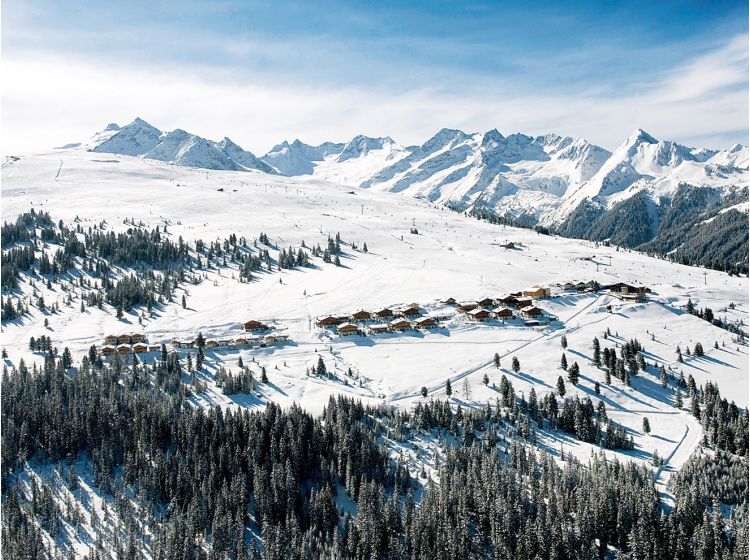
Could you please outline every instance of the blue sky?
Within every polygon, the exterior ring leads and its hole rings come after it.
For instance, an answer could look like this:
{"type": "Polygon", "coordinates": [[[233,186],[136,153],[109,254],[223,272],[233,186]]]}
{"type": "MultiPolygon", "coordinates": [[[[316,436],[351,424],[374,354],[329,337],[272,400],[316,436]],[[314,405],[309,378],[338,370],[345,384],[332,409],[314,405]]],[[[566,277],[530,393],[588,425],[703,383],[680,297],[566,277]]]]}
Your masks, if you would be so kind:
{"type": "Polygon", "coordinates": [[[496,127],[502,132],[558,133],[584,137],[612,149],[635,127],[645,128],[658,137],[720,147],[747,140],[748,68],[748,2],[390,2],[57,2],[5,0],[2,15],[2,55],[4,71],[12,83],[3,86],[3,149],[30,150],[85,137],[111,120],[123,124],[138,115],[163,129],[181,127],[214,138],[226,135],[261,154],[278,141],[299,137],[306,141],[343,140],[355,134],[390,135],[405,144],[421,142],[444,125],[479,132],[496,127]]]}

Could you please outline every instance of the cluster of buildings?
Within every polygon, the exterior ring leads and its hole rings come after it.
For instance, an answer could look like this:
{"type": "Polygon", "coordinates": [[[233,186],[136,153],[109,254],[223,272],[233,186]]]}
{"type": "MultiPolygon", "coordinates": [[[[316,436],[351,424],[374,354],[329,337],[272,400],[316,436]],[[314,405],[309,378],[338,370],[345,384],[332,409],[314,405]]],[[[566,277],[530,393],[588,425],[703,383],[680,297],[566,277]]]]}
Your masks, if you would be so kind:
{"type": "Polygon", "coordinates": [[[345,336],[367,332],[373,334],[411,330],[416,328],[423,329],[434,328],[438,326],[438,317],[423,317],[419,304],[413,303],[402,307],[394,309],[387,307],[372,312],[364,310],[358,311],[350,315],[326,316],[317,320],[316,325],[322,328],[335,328],[338,335],[345,336]],[[371,321],[379,321],[373,325],[371,321]]]}
{"type": "MultiPolygon", "coordinates": [[[[359,334],[375,334],[404,331],[416,329],[429,329],[438,327],[442,320],[450,319],[452,315],[444,316],[436,315],[424,316],[419,304],[413,303],[397,308],[385,308],[375,311],[360,310],[350,315],[331,315],[319,318],[316,322],[318,327],[335,330],[337,334],[344,336],[359,334]]],[[[453,298],[449,298],[440,303],[455,306],[457,311],[476,321],[486,321],[492,319],[506,321],[519,317],[525,320],[527,326],[539,325],[539,320],[544,314],[543,310],[533,304],[534,300],[549,297],[550,288],[535,286],[529,289],[498,298],[485,298],[478,301],[458,302],[453,298]]]]}
{"type": "MultiPolygon", "coordinates": [[[[251,320],[242,324],[244,333],[237,336],[222,338],[206,338],[205,343],[205,348],[233,348],[258,346],[263,347],[288,341],[288,335],[272,332],[273,328],[256,320],[251,320]]],[[[104,337],[103,344],[100,349],[100,354],[104,356],[111,355],[116,353],[121,354],[156,352],[161,350],[161,344],[148,344],[145,335],[137,333],[118,335],[108,335],[104,337]]],[[[198,346],[197,338],[192,337],[188,338],[174,338],[169,342],[172,349],[192,349],[198,346]]]]}
{"type": "MultiPolygon", "coordinates": [[[[250,320],[243,323],[242,326],[244,333],[240,335],[232,337],[219,339],[213,338],[206,339],[205,344],[206,348],[227,348],[250,347],[256,346],[263,347],[273,344],[285,342],[288,340],[288,335],[272,332],[272,327],[256,320],[250,320]]],[[[196,338],[180,339],[175,338],[170,342],[174,348],[188,349],[197,347],[197,342],[196,338]]]]}
{"type": "Polygon", "coordinates": [[[534,300],[550,297],[551,292],[549,288],[540,286],[534,286],[526,290],[512,293],[496,298],[487,297],[478,301],[458,302],[453,298],[449,298],[442,303],[456,306],[457,310],[475,321],[486,321],[494,318],[503,321],[512,320],[519,317],[526,320],[526,326],[532,326],[538,324],[537,320],[544,315],[543,310],[534,304],[534,300]]]}
{"type": "Polygon", "coordinates": [[[103,345],[100,349],[100,355],[111,355],[117,353],[121,354],[142,353],[160,350],[161,346],[148,344],[145,336],[141,333],[130,333],[119,335],[108,335],[104,337],[103,345]]]}

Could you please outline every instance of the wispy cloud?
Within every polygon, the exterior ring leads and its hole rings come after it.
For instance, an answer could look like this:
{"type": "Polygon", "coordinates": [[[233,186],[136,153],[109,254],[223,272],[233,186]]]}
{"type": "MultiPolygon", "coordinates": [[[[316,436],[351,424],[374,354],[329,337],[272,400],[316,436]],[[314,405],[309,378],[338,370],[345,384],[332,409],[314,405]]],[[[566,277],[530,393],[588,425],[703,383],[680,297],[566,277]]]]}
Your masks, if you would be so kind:
{"type": "MultiPolygon", "coordinates": [[[[111,43],[133,45],[144,52],[132,57],[113,51],[100,56],[82,55],[78,44],[57,54],[40,42],[21,40],[3,55],[3,153],[41,149],[84,138],[110,121],[127,122],[137,115],[164,129],[182,127],[213,139],[227,135],[253,151],[263,153],[278,141],[299,137],[305,141],[344,140],[356,134],[389,135],[405,144],[420,143],[444,125],[476,132],[496,127],[503,132],[556,133],[581,136],[612,149],[635,127],[643,127],[658,136],[696,144],[726,145],[747,140],[748,74],[747,33],[731,36],[727,41],[656,72],[648,56],[659,49],[675,50],[675,46],[645,47],[641,51],[643,71],[601,81],[574,78],[565,84],[560,77],[547,87],[537,87],[527,74],[540,75],[551,65],[576,64],[589,67],[600,52],[581,52],[542,62],[531,56],[519,56],[502,72],[439,66],[440,52],[465,50],[467,58],[483,48],[481,43],[464,45],[460,39],[446,40],[429,61],[419,65],[419,54],[403,60],[396,53],[411,49],[408,38],[393,39],[394,59],[347,53],[347,42],[320,36],[268,41],[249,35],[223,37],[209,33],[197,34],[189,48],[213,53],[210,60],[192,54],[177,61],[164,55],[164,51],[179,51],[183,44],[169,34],[150,55],[145,42],[136,40],[132,29],[102,31],[111,43]],[[357,68],[338,75],[344,65],[357,68]],[[363,79],[369,73],[382,79],[363,79]]],[[[431,42],[425,39],[420,48],[429,50],[431,42]]],[[[86,43],[86,33],[75,40],[86,43]]],[[[363,39],[357,46],[372,44],[363,39]]]]}

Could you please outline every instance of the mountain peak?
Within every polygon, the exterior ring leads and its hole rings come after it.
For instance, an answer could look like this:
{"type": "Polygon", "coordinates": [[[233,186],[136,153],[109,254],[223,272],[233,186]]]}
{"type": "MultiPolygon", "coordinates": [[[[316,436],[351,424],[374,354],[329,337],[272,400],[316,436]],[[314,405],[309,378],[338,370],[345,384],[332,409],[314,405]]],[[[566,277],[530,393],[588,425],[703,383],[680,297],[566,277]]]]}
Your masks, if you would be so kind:
{"type": "Polygon", "coordinates": [[[631,133],[626,142],[630,145],[641,143],[657,144],[659,141],[651,135],[641,128],[637,128],[631,133]]]}

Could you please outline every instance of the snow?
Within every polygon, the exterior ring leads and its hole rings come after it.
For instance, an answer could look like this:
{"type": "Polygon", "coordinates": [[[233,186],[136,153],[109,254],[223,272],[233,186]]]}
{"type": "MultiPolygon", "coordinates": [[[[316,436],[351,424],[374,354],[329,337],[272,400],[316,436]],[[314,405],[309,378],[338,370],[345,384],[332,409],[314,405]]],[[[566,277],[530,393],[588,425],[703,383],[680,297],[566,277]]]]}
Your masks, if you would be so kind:
{"type": "MultiPolygon", "coordinates": [[[[49,305],[59,301],[61,313],[44,315],[34,308],[31,315],[2,326],[2,344],[9,354],[8,363],[43,361],[27,349],[30,336],[48,335],[59,349],[68,346],[76,359],[107,334],[140,330],[153,344],[203,333],[206,337],[238,336],[241,322],[251,319],[267,321],[290,341],[265,348],[212,349],[207,352],[206,392],[194,397],[196,405],[218,404],[227,407],[261,407],[270,399],[288,407],[294,401],[312,412],[320,412],[331,394],[346,394],[371,402],[412,408],[421,398],[419,389],[426,387],[430,398],[444,398],[445,380],[453,381],[454,401],[478,407],[495,400],[501,374],[508,376],[518,393],[535,389],[539,397],[552,390],[560,374],[561,335],[568,337],[567,359],[581,366],[581,382],[566,393],[604,400],[611,417],[634,431],[636,451],[607,453],[647,463],[654,450],[671,460],[657,478],[663,484],[700,443],[699,429],[688,412],[673,408],[673,394],[662,389],[653,367],[626,387],[617,380],[605,387],[603,372],[591,365],[591,342],[595,336],[609,348],[635,337],[646,347],[648,361],[694,377],[697,383],[716,382],[724,395],[741,406],[748,406],[748,348],[732,342],[732,334],[680,310],[690,297],[697,307],[711,307],[718,317],[748,322],[748,279],[660,260],[638,253],[491,224],[453,212],[426,200],[328,182],[317,176],[337,155],[328,153],[312,176],[288,177],[238,171],[211,171],[123,155],[102,159],[99,153],[70,149],[7,160],[3,167],[3,220],[10,220],[32,207],[71,224],[77,216],[83,229],[106,221],[106,230],[126,230],[125,216],[150,227],[167,225],[171,239],[220,241],[234,233],[252,240],[264,231],[277,247],[324,244],[329,235],[341,234],[344,252],[341,267],[314,259],[315,267],[258,275],[257,281],[240,284],[236,268],[211,270],[199,285],[182,285],[175,302],[161,308],[140,327],[135,312],[118,321],[111,309],[89,308],[82,314],[76,292],[36,285],[49,305]],[[537,304],[561,321],[537,327],[523,327],[520,321],[476,323],[440,302],[451,296],[460,301],[499,296],[535,285],[553,286],[554,297],[537,304]],[[437,329],[365,336],[340,336],[314,325],[317,317],[397,306],[417,301],[427,314],[447,317],[437,329]],[[615,282],[646,283],[653,290],[648,303],[625,302],[610,294],[563,294],[553,284],[592,279],[604,284],[615,282]],[[223,395],[212,375],[221,365],[236,371],[239,357],[255,371],[265,366],[270,382],[253,395],[223,395]],[[707,356],[676,362],[675,347],[692,346],[701,341],[707,356]],[[320,356],[334,377],[305,375],[320,356]],[[642,416],[650,417],[652,435],[641,433],[642,416]],[[508,368],[514,355],[522,362],[518,375],[508,368]],[[369,253],[353,250],[350,244],[368,244],[369,253]],[[491,361],[495,352],[501,356],[500,372],[491,361]],[[608,327],[614,335],[606,342],[601,335],[608,327]],[[69,293],[75,297],[71,307],[62,302],[69,293]],[[594,382],[603,384],[600,398],[594,392],[594,382]],[[510,240],[521,248],[513,250],[502,248],[510,240]],[[185,310],[179,303],[182,291],[188,299],[185,310]],[[462,394],[466,382],[471,395],[462,394]]],[[[339,169],[358,176],[372,161],[404,149],[384,142],[384,148],[371,147],[365,156],[346,160],[339,169]]],[[[550,433],[541,437],[543,446],[588,458],[592,446],[550,433]]],[[[544,147],[550,162],[577,141],[547,138],[532,142],[544,147]]],[[[458,134],[447,145],[469,141],[458,134]]],[[[526,147],[528,140],[519,137],[512,142],[526,147]]]]}

